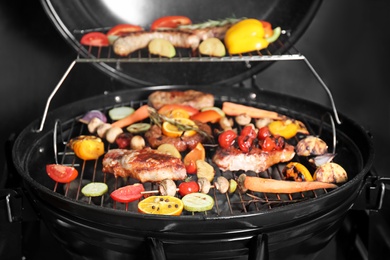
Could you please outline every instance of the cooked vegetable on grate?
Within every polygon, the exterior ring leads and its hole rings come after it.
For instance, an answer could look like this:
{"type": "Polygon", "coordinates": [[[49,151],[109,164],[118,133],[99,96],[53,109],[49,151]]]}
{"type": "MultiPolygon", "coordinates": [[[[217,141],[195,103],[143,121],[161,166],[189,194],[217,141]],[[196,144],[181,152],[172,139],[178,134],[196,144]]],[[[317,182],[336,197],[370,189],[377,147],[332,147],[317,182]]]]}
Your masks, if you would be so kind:
{"type": "Polygon", "coordinates": [[[48,164],[50,165],[46,165],[46,172],[50,178],[57,182],[62,183],[68,183],[72,181],[77,178],[78,175],[78,171],[74,167],[57,164],[48,164]]]}
{"type": "Polygon", "coordinates": [[[100,182],[91,182],[83,187],[81,190],[84,196],[91,197],[96,197],[104,195],[108,190],[108,188],[107,184],[100,182]]]}
{"type": "Polygon", "coordinates": [[[182,25],[191,25],[192,23],[191,19],[185,16],[163,16],[153,21],[150,28],[152,30],[171,29],[177,28],[178,27],[182,25]]]}
{"type": "Polygon", "coordinates": [[[338,164],[333,162],[328,162],[318,167],[315,172],[313,176],[314,179],[318,181],[333,183],[343,183],[347,181],[348,177],[346,172],[344,168],[338,164]]]}
{"type": "Polygon", "coordinates": [[[296,146],[296,150],[298,155],[301,156],[322,155],[328,152],[327,151],[328,146],[327,146],[326,142],[319,138],[314,136],[308,136],[301,140],[300,140],[296,146]]]}
{"type": "Polygon", "coordinates": [[[133,134],[140,134],[144,133],[150,129],[151,125],[148,123],[136,123],[127,127],[126,130],[133,134]]]}
{"type": "Polygon", "coordinates": [[[248,176],[245,174],[240,174],[238,181],[240,187],[243,191],[250,190],[255,192],[274,193],[285,193],[287,194],[307,191],[321,189],[332,189],[337,188],[337,185],[329,183],[321,182],[317,181],[303,182],[291,181],[279,180],[257,177],[248,176]]]}
{"type": "Polygon", "coordinates": [[[222,57],[226,55],[226,50],[224,45],[220,39],[216,38],[212,37],[214,38],[210,38],[206,39],[200,43],[199,48],[199,52],[203,55],[218,57],[222,57]]]}
{"type": "Polygon", "coordinates": [[[289,139],[293,137],[297,134],[298,130],[298,125],[292,120],[289,119],[285,120],[276,120],[272,122],[268,125],[269,130],[273,136],[281,136],[287,139],[289,139]]]}
{"type": "Polygon", "coordinates": [[[122,107],[117,107],[113,108],[108,111],[109,117],[114,121],[122,119],[130,115],[135,112],[134,108],[125,106],[120,106],[122,107]]]}
{"type": "Polygon", "coordinates": [[[99,138],[95,136],[85,136],[83,135],[73,139],[69,142],[69,145],[74,152],[77,157],[84,160],[95,160],[99,158],[100,156],[104,154],[104,145],[103,141],[99,138]]]}
{"type": "Polygon", "coordinates": [[[91,32],[82,36],[80,43],[83,45],[97,47],[104,47],[109,46],[109,42],[108,38],[104,33],[98,32],[91,32]]]}
{"type": "Polygon", "coordinates": [[[185,181],[180,183],[178,187],[179,189],[179,193],[182,197],[188,194],[192,193],[199,192],[200,188],[197,182],[192,180],[185,180],[185,181]]]}
{"type": "Polygon", "coordinates": [[[134,123],[147,119],[149,116],[148,105],[143,105],[137,109],[131,114],[113,123],[112,122],[112,126],[116,126],[121,128],[126,127],[134,123]]]}
{"type": "Polygon", "coordinates": [[[211,110],[205,110],[198,113],[190,117],[193,120],[199,121],[203,123],[217,123],[222,117],[222,115],[215,110],[209,109],[211,110]]]}
{"type": "Polygon", "coordinates": [[[286,165],[282,172],[287,180],[302,181],[313,181],[313,177],[311,175],[309,171],[303,164],[296,162],[291,162],[286,165]]]}
{"type": "Polygon", "coordinates": [[[107,116],[106,118],[105,114],[98,110],[92,110],[88,112],[79,120],[79,121],[83,123],[88,124],[92,119],[97,118],[104,123],[107,122],[107,116]]]}
{"type": "Polygon", "coordinates": [[[276,112],[253,107],[245,105],[235,103],[231,102],[223,102],[222,106],[222,110],[224,111],[226,115],[233,116],[237,116],[241,114],[246,114],[250,116],[252,118],[268,118],[276,120],[281,120],[285,118],[285,116],[281,115],[276,112]]]}
{"type": "Polygon", "coordinates": [[[214,204],[214,199],[210,196],[206,194],[202,193],[192,193],[185,195],[182,199],[182,201],[184,205],[184,209],[191,212],[201,212],[205,211],[210,210],[213,208],[214,204]]]}
{"type": "Polygon", "coordinates": [[[173,44],[168,40],[160,38],[156,38],[152,40],[151,40],[148,45],[148,49],[150,54],[156,55],[164,57],[171,58],[175,56],[176,54],[176,50],[173,44]]]}
{"type": "Polygon", "coordinates": [[[129,185],[125,186],[118,189],[117,189],[110,194],[110,197],[114,200],[118,202],[125,203],[127,203],[138,200],[143,196],[142,192],[145,191],[144,186],[139,183],[135,183],[137,184],[129,185]]]}

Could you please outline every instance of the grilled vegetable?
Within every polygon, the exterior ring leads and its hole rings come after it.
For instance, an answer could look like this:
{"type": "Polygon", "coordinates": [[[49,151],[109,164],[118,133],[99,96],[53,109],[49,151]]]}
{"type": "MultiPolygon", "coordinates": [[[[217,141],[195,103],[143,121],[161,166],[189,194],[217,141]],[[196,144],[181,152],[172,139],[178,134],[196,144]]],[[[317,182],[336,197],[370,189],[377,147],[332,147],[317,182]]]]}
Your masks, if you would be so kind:
{"type": "Polygon", "coordinates": [[[141,26],[129,24],[120,24],[113,26],[106,34],[111,45],[117,38],[118,38],[126,35],[133,32],[143,31],[144,30],[141,26]]]}
{"type": "Polygon", "coordinates": [[[134,135],[136,136],[133,136],[130,142],[130,148],[134,150],[140,150],[144,148],[146,144],[144,139],[143,137],[139,135],[134,135]]]}
{"type": "Polygon", "coordinates": [[[266,37],[266,41],[268,41],[268,43],[272,43],[274,42],[280,37],[281,33],[281,28],[279,27],[275,27],[277,28],[273,29],[273,35],[268,37],[266,37]]]}
{"type": "Polygon", "coordinates": [[[230,146],[234,144],[235,140],[236,140],[237,134],[235,131],[231,130],[227,130],[223,132],[218,136],[218,142],[220,146],[221,147],[225,149],[229,148],[230,146]]]}
{"type": "Polygon", "coordinates": [[[150,129],[151,125],[148,123],[136,123],[131,125],[126,128],[127,130],[128,131],[133,134],[140,134],[144,133],[150,129]]]}
{"type": "Polygon", "coordinates": [[[149,116],[148,105],[144,105],[133,111],[135,112],[113,123],[112,122],[112,126],[116,126],[121,128],[126,127],[134,123],[147,119],[149,116]]]}
{"type": "Polygon", "coordinates": [[[95,133],[100,126],[106,123],[97,117],[95,117],[91,119],[88,124],[88,129],[90,133],[95,133]]]}
{"type": "Polygon", "coordinates": [[[345,169],[338,164],[332,162],[328,162],[318,167],[313,176],[314,179],[318,181],[333,183],[342,183],[347,181],[348,179],[347,173],[346,173],[345,169]]]}
{"type": "Polygon", "coordinates": [[[161,195],[166,196],[175,196],[177,191],[176,184],[173,180],[169,179],[166,179],[162,181],[159,186],[159,191],[161,195]]]}
{"type": "Polygon", "coordinates": [[[217,38],[208,38],[201,42],[199,46],[199,52],[204,55],[219,57],[222,57],[226,55],[226,52],[225,47],[221,40],[217,38]]]}
{"type": "Polygon", "coordinates": [[[123,149],[129,149],[130,147],[130,143],[133,136],[132,134],[128,133],[122,133],[116,137],[115,143],[117,144],[118,148],[123,149]]]}
{"type": "Polygon", "coordinates": [[[103,141],[99,138],[95,136],[80,136],[76,138],[71,140],[69,144],[72,150],[74,151],[75,155],[81,159],[86,160],[95,160],[99,158],[100,156],[104,154],[104,145],[103,141]]]}
{"type": "Polygon", "coordinates": [[[110,143],[114,143],[119,135],[123,133],[123,132],[122,128],[116,127],[112,127],[108,129],[105,136],[107,141],[110,143]]]}
{"type": "Polygon", "coordinates": [[[268,126],[269,130],[273,136],[281,136],[287,139],[289,139],[293,137],[297,134],[298,130],[298,125],[294,122],[293,121],[288,119],[289,120],[278,120],[271,122],[268,126]]]}
{"type": "Polygon", "coordinates": [[[227,49],[230,54],[238,54],[245,53],[253,51],[257,51],[268,47],[268,41],[266,41],[264,35],[265,35],[264,30],[263,24],[259,20],[253,19],[245,19],[235,24],[227,31],[224,39],[225,43],[227,49]]]}
{"type": "Polygon", "coordinates": [[[188,25],[192,24],[192,23],[191,19],[185,16],[163,16],[165,17],[161,17],[153,21],[150,28],[152,30],[175,28],[176,28],[181,25],[188,25]]]}
{"type": "Polygon", "coordinates": [[[255,192],[274,193],[292,193],[301,192],[320,189],[332,189],[337,188],[337,185],[329,183],[321,182],[317,181],[305,182],[287,181],[281,180],[270,179],[258,177],[246,176],[245,174],[241,174],[238,180],[240,186],[243,191],[250,190],[255,192]]]}
{"type": "Polygon", "coordinates": [[[108,38],[104,33],[98,32],[91,32],[82,36],[80,42],[82,45],[98,47],[102,47],[109,46],[109,42],[108,38]]]}
{"type": "Polygon", "coordinates": [[[272,28],[272,26],[270,22],[262,20],[260,20],[261,23],[263,27],[264,31],[264,38],[266,38],[266,39],[272,36],[273,36],[274,32],[272,28]]]}
{"type": "Polygon", "coordinates": [[[171,42],[165,39],[158,38],[154,38],[156,39],[151,40],[149,44],[148,45],[148,49],[150,53],[156,55],[164,57],[171,58],[175,56],[176,55],[176,51],[175,48],[171,42]]]}
{"type": "Polygon", "coordinates": [[[62,183],[68,183],[72,181],[77,178],[78,174],[78,172],[74,167],[57,164],[48,164],[50,165],[46,165],[46,172],[50,178],[57,182],[62,183]]]}
{"type": "Polygon", "coordinates": [[[328,147],[326,143],[321,139],[317,137],[313,136],[307,136],[307,137],[299,141],[296,147],[297,155],[301,156],[322,155],[326,153],[327,153],[327,149],[328,147]]]}
{"type": "Polygon", "coordinates": [[[215,173],[213,166],[212,166],[207,162],[203,160],[197,160],[196,163],[196,169],[197,177],[200,178],[205,178],[210,182],[214,179],[215,173]]]}
{"type": "Polygon", "coordinates": [[[170,116],[169,115],[172,111],[177,109],[184,110],[191,116],[192,116],[199,112],[199,110],[193,107],[188,105],[174,104],[165,104],[167,105],[163,105],[159,110],[158,108],[158,113],[166,116],[170,116]]]}
{"type": "Polygon", "coordinates": [[[210,196],[206,194],[202,193],[192,193],[188,194],[182,198],[182,201],[184,205],[184,209],[191,212],[201,212],[205,211],[210,210],[213,208],[214,204],[214,199],[210,196]]]}
{"type": "Polygon", "coordinates": [[[104,123],[107,122],[107,118],[106,117],[101,111],[97,110],[92,110],[88,112],[79,120],[79,121],[83,123],[88,124],[93,118],[97,118],[104,123]]]}
{"type": "Polygon", "coordinates": [[[203,177],[199,178],[198,179],[199,192],[207,194],[210,191],[211,185],[210,181],[203,177]]]}
{"type": "Polygon", "coordinates": [[[167,144],[162,144],[159,146],[158,146],[157,150],[166,154],[168,154],[180,159],[182,158],[182,157],[180,153],[174,145],[166,143],[167,144]]]}
{"type": "Polygon", "coordinates": [[[205,160],[206,154],[204,146],[199,142],[196,146],[194,146],[196,147],[186,154],[183,160],[184,165],[186,166],[187,172],[187,173],[195,173],[197,170],[197,165],[196,163],[198,160],[203,161],[205,160]],[[189,165],[193,165],[195,162],[195,171],[192,171],[193,169],[189,172],[189,169],[187,168],[189,165]]]}
{"type": "Polygon", "coordinates": [[[313,177],[311,175],[309,171],[305,166],[300,163],[296,162],[291,162],[286,165],[286,166],[282,171],[287,180],[302,181],[313,181],[313,177]]]}
{"type": "Polygon", "coordinates": [[[83,187],[81,190],[84,196],[91,197],[96,197],[104,195],[108,190],[108,188],[107,184],[100,182],[91,182],[83,187]]]}
{"type": "Polygon", "coordinates": [[[181,182],[178,187],[179,189],[179,194],[182,196],[184,196],[191,193],[198,192],[199,192],[200,189],[198,183],[195,181],[183,181],[185,182],[181,182]]]}
{"type": "Polygon", "coordinates": [[[284,118],[285,117],[275,112],[261,109],[253,107],[235,103],[229,102],[223,102],[222,109],[225,113],[227,115],[232,116],[236,116],[242,114],[246,114],[250,116],[252,118],[268,118],[276,120],[280,120],[284,118]]]}
{"type": "Polygon", "coordinates": [[[144,186],[139,183],[135,183],[137,184],[129,185],[125,186],[118,189],[117,189],[110,194],[110,197],[114,200],[118,202],[125,203],[127,203],[138,200],[143,196],[142,193],[144,190],[144,186]]]}
{"type": "Polygon", "coordinates": [[[134,113],[134,108],[130,107],[123,106],[121,107],[117,107],[113,108],[108,111],[108,114],[113,121],[114,119],[114,121],[122,119],[134,113]]]}
{"type": "Polygon", "coordinates": [[[213,110],[209,109],[211,110],[205,110],[198,113],[192,116],[191,117],[192,120],[201,121],[199,122],[206,123],[216,123],[222,118],[221,114],[216,111],[217,110],[213,110]]]}
{"type": "Polygon", "coordinates": [[[230,187],[229,182],[225,177],[221,176],[220,175],[215,183],[214,181],[214,187],[218,190],[223,194],[227,192],[228,191],[230,187]]]}

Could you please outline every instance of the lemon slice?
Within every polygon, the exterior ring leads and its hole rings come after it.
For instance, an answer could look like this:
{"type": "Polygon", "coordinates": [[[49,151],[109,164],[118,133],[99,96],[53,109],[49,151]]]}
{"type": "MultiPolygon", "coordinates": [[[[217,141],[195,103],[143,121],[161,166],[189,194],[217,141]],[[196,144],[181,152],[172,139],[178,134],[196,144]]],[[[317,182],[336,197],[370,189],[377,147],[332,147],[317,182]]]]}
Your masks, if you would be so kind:
{"type": "Polygon", "coordinates": [[[185,195],[182,199],[182,201],[184,205],[184,209],[191,212],[201,212],[205,211],[210,210],[213,208],[214,204],[214,199],[209,195],[202,193],[192,193],[185,195]]]}

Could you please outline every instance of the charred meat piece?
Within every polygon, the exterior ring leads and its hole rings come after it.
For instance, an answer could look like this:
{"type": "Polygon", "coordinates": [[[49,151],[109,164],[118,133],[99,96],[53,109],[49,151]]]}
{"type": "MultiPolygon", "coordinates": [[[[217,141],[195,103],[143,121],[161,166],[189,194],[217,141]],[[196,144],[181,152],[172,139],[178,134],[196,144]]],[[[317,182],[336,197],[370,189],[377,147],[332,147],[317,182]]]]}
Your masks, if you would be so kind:
{"type": "Polygon", "coordinates": [[[107,173],[111,173],[116,176],[125,177],[130,177],[138,180],[143,183],[148,182],[159,182],[165,179],[178,180],[184,180],[186,177],[186,170],[183,162],[179,159],[170,155],[159,152],[159,151],[148,148],[145,148],[141,150],[113,149],[108,151],[103,158],[103,172],[107,173]]]}
{"type": "Polygon", "coordinates": [[[256,147],[252,147],[252,149],[247,153],[242,152],[241,150],[233,146],[226,149],[219,148],[213,157],[213,161],[221,170],[226,171],[237,171],[241,170],[244,171],[248,171],[261,172],[266,170],[273,165],[291,160],[295,156],[294,147],[286,143],[283,150],[275,150],[266,152],[256,147]]]}
{"type": "Polygon", "coordinates": [[[221,40],[223,40],[226,33],[229,28],[234,24],[231,23],[229,23],[222,26],[218,26],[202,28],[198,29],[180,29],[180,30],[185,32],[189,32],[193,34],[198,36],[202,41],[207,39],[210,38],[217,38],[221,40]]]}
{"type": "Polygon", "coordinates": [[[204,107],[210,107],[214,106],[214,97],[212,94],[206,93],[200,91],[192,90],[188,90],[184,91],[156,91],[149,95],[148,99],[149,105],[153,107],[158,110],[164,105],[169,104],[177,104],[188,105],[193,107],[197,109],[200,109],[204,107]]]}
{"type": "MultiPolygon", "coordinates": [[[[192,136],[172,137],[165,136],[162,132],[160,126],[154,125],[145,133],[144,137],[152,148],[156,148],[162,144],[166,144],[166,143],[174,145],[179,152],[183,152],[184,151],[193,149],[199,142],[203,143],[206,142],[206,137],[205,137],[198,133],[192,136]]],[[[211,135],[211,129],[209,125],[199,122],[195,122],[199,129],[211,135]]]]}
{"type": "Polygon", "coordinates": [[[167,40],[172,43],[175,47],[182,48],[190,48],[195,51],[198,47],[200,42],[200,38],[193,34],[187,32],[173,31],[155,31],[151,32],[143,31],[141,32],[135,32],[123,37],[118,38],[113,45],[113,49],[115,53],[120,56],[126,56],[133,52],[143,48],[146,48],[151,40],[159,38],[167,40]]]}

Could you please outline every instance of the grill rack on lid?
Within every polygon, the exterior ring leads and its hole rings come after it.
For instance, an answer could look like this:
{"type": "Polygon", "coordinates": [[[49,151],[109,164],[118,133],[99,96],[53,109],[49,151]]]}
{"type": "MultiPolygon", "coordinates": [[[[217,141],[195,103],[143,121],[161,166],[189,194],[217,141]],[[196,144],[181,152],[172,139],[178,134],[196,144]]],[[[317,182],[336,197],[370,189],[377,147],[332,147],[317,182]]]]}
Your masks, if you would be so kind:
{"type": "MultiPolygon", "coordinates": [[[[90,161],[82,160],[76,157],[68,145],[70,139],[81,135],[90,134],[85,124],[78,121],[83,115],[79,116],[64,123],[57,120],[54,127],[53,136],[54,162],[76,167],[80,173],[78,178],[70,183],[62,184],[52,181],[46,182],[46,186],[56,192],[61,194],[70,199],[102,207],[132,212],[137,212],[137,205],[138,201],[127,203],[120,203],[116,202],[110,198],[109,194],[118,188],[139,182],[138,180],[127,178],[117,178],[112,174],[102,172],[101,159],[90,161]],[[107,184],[108,188],[108,192],[101,196],[95,197],[87,197],[83,195],[81,191],[82,187],[91,182],[103,182],[107,184]]],[[[213,187],[208,194],[214,198],[215,203],[213,208],[209,211],[195,213],[191,212],[183,211],[182,215],[204,214],[208,216],[227,216],[252,212],[257,212],[317,197],[328,192],[326,189],[287,194],[279,194],[252,192],[250,191],[240,192],[239,188],[233,193],[228,193],[222,194],[213,187]]],[[[323,116],[320,126],[311,126],[309,122],[304,122],[311,134],[321,136],[323,124],[329,118],[332,128],[331,133],[333,141],[333,153],[335,153],[336,139],[336,131],[334,121],[331,114],[327,113],[323,116]],[[315,133],[314,127],[317,128],[318,133],[315,133]]],[[[278,179],[280,180],[284,178],[282,171],[287,163],[281,163],[271,167],[265,171],[260,173],[248,172],[246,174],[265,178],[278,179]]],[[[215,169],[215,179],[219,176],[224,176],[229,180],[238,178],[242,171],[233,172],[229,171],[223,172],[213,164],[209,155],[206,159],[215,169]]],[[[144,183],[145,190],[144,195],[159,195],[158,188],[159,183],[144,183]]],[[[122,106],[130,105],[135,108],[137,108],[147,103],[147,99],[119,104],[122,106]]],[[[289,141],[289,143],[295,145],[302,136],[298,136],[289,141]]],[[[115,144],[111,144],[105,141],[106,150],[112,148],[116,148],[115,144]]],[[[220,99],[216,96],[216,103],[232,100],[224,97],[220,99]]],[[[213,145],[204,144],[209,153],[213,149],[213,145]]],[[[99,109],[103,112],[107,112],[112,106],[99,109]]],[[[295,155],[294,161],[299,161],[302,159],[295,155]]]]}

